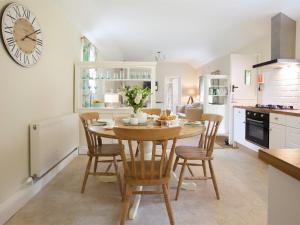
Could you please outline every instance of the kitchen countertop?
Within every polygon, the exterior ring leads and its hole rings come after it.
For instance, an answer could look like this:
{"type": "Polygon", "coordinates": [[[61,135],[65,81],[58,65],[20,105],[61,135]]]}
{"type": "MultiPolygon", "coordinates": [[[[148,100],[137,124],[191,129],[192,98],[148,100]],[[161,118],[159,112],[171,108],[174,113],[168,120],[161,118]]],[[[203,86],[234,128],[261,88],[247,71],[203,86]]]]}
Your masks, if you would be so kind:
{"type": "Polygon", "coordinates": [[[291,176],[300,181],[300,149],[260,149],[258,155],[258,157],[267,163],[274,167],[291,176]]]}
{"type": "Polygon", "coordinates": [[[257,112],[268,113],[274,113],[287,115],[296,116],[300,117],[300,110],[296,109],[292,110],[287,110],[273,109],[257,108],[254,106],[239,106],[237,105],[233,107],[238,108],[242,108],[244,109],[253,111],[257,112]]]}

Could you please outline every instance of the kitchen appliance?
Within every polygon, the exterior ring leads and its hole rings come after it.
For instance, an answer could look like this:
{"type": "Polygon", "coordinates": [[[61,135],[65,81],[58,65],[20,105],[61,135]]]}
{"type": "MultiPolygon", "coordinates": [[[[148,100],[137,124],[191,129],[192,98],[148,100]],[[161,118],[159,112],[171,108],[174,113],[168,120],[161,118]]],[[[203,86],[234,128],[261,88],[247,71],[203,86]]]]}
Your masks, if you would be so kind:
{"type": "Polygon", "coordinates": [[[272,60],[253,65],[253,68],[256,68],[265,66],[279,68],[285,65],[293,65],[300,64],[300,61],[295,59],[296,34],[296,21],[295,21],[282,13],[279,13],[273,17],[272,16],[271,23],[271,59],[272,60]]]}
{"type": "Polygon", "coordinates": [[[279,105],[267,104],[268,105],[260,104],[256,104],[256,106],[254,107],[259,108],[270,109],[285,110],[292,110],[295,108],[292,106],[283,105],[279,105]]]}
{"type": "Polygon", "coordinates": [[[269,113],[263,113],[246,110],[246,125],[245,136],[246,140],[264,148],[269,148],[269,113]]]}

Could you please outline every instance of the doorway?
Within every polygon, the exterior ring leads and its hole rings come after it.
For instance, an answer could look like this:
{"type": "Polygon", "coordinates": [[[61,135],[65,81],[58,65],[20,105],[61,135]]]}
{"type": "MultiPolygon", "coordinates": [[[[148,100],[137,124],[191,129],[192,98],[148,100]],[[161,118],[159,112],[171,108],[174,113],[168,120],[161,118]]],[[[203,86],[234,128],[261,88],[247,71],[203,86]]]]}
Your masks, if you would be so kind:
{"type": "Polygon", "coordinates": [[[172,77],[166,77],[165,80],[165,108],[168,109],[172,109],[170,110],[174,113],[176,113],[176,106],[181,104],[181,77],[176,77],[170,76],[172,77]]]}

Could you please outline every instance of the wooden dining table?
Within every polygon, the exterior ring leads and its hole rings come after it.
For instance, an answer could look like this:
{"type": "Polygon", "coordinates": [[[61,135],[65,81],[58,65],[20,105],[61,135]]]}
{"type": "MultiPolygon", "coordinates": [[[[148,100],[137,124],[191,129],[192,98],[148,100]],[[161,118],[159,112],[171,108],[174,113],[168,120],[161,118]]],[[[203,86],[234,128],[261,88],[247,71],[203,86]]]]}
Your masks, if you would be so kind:
{"type": "MultiPolygon", "coordinates": [[[[181,130],[179,136],[176,138],[181,139],[193,137],[203,134],[207,128],[203,125],[192,126],[190,125],[181,125],[181,130]]],[[[101,137],[114,139],[118,139],[117,138],[113,130],[114,129],[107,129],[101,126],[89,125],[89,130],[95,133],[101,137]]],[[[145,125],[137,126],[125,125],[120,121],[115,124],[119,127],[124,127],[134,129],[161,129],[163,126],[156,125],[155,122],[150,121],[145,125]]],[[[133,203],[129,211],[129,219],[134,219],[136,216],[141,198],[141,195],[135,195],[133,203]]],[[[145,159],[151,159],[152,146],[152,142],[144,141],[144,149],[145,159]]],[[[192,182],[185,182],[181,185],[183,189],[193,190],[196,188],[196,184],[192,182]]],[[[177,175],[173,171],[171,178],[171,184],[176,184],[177,186],[178,180],[177,175]]],[[[143,187],[139,186],[137,191],[141,191],[143,187]]]]}

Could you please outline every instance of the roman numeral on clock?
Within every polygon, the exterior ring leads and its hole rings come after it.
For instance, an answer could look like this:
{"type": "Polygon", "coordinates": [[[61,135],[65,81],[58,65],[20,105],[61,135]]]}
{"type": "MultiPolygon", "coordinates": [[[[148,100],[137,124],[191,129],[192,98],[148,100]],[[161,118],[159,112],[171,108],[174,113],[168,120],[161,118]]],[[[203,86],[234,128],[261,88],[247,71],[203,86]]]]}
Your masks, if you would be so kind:
{"type": "Polygon", "coordinates": [[[24,55],[24,64],[30,64],[28,55],[24,55]]]}
{"type": "Polygon", "coordinates": [[[6,39],[8,46],[13,46],[15,42],[14,38],[12,37],[6,39]]]}
{"type": "Polygon", "coordinates": [[[41,55],[41,50],[37,48],[35,50],[36,55],[41,55]]]}
{"type": "Polygon", "coordinates": [[[9,11],[7,15],[9,17],[10,17],[12,23],[14,23],[16,20],[16,18],[12,16],[11,15],[9,11]]]}
{"type": "Polygon", "coordinates": [[[17,48],[14,54],[15,57],[20,61],[22,61],[22,55],[23,53],[18,49],[17,48]]]}
{"type": "Polygon", "coordinates": [[[13,34],[13,27],[11,26],[9,26],[5,24],[4,28],[4,32],[9,34],[13,34]]]}
{"type": "Polygon", "coordinates": [[[32,54],[32,59],[35,64],[37,61],[36,57],[33,55],[32,54]]]}
{"type": "Polygon", "coordinates": [[[37,39],[36,41],[37,45],[38,45],[42,46],[43,44],[42,40],[41,39],[37,39]]]}
{"type": "Polygon", "coordinates": [[[25,7],[22,7],[23,13],[23,17],[24,17],[29,20],[30,18],[30,11],[29,10],[24,8],[25,7]]]}
{"type": "Polygon", "coordinates": [[[21,14],[18,6],[17,6],[13,7],[13,8],[15,12],[16,18],[20,18],[21,16],[21,14]]]}

